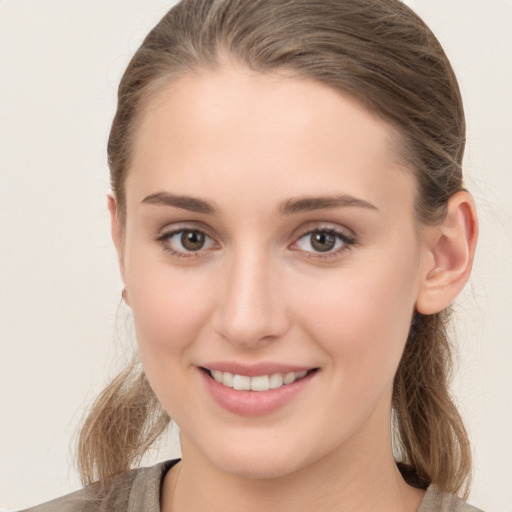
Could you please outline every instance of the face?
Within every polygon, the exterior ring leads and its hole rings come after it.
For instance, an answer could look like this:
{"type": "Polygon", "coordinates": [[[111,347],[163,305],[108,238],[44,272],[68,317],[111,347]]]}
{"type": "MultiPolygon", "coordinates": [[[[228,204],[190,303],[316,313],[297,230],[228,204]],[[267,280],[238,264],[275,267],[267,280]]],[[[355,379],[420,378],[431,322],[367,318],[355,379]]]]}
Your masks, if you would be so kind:
{"type": "Polygon", "coordinates": [[[228,68],[186,76],[157,95],[148,105],[136,133],[133,160],[126,183],[127,209],[121,264],[141,357],[148,379],[163,406],[180,428],[184,456],[200,459],[231,473],[256,477],[287,475],[322,460],[342,461],[352,451],[373,453],[389,443],[390,406],[393,378],[405,344],[420,284],[423,254],[413,210],[415,187],[411,173],[402,167],[393,148],[391,128],[348,97],[315,82],[281,75],[260,75],[244,69],[228,68]]]}

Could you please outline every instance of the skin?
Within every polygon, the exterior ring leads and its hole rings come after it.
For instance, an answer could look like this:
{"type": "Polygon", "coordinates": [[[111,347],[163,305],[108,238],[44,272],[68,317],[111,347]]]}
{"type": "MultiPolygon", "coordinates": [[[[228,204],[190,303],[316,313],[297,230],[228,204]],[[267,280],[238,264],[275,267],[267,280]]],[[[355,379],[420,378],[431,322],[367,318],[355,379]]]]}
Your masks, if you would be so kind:
{"type": "Polygon", "coordinates": [[[423,493],[408,486],[399,475],[392,455],[390,424],[392,385],[415,309],[426,314],[445,308],[462,288],[469,274],[476,240],[476,219],[471,197],[463,191],[452,198],[446,222],[436,227],[419,226],[414,215],[415,181],[392,147],[392,128],[352,99],[316,82],[277,74],[264,76],[233,65],[189,75],[170,85],[149,102],[136,133],[133,159],[126,184],[127,211],[125,227],[118,224],[115,199],[110,199],[113,235],[127,292],[126,299],[132,309],[141,359],[151,385],[165,409],[180,427],[183,461],[165,477],[162,495],[162,511],[350,510],[413,511],[419,506],[423,493]],[[248,418],[222,409],[206,390],[200,368],[213,361],[234,361],[243,364],[276,362],[317,369],[313,377],[293,399],[272,413],[248,418]],[[283,205],[299,198],[345,196],[344,203],[312,210],[282,213],[283,205]],[[197,198],[209,203],[216,212],[195,211],[146,198],[161,193],[197,198]],[[166,238],[164,234],[186,228],[206,233],[204,249],[190,252],[180,243],[180,234],[166,238]],[[331,251],[319,252],[311,243],[311,232],[324,233],[326,229],[343,234],[331,251]],[[346,195],[366,203],[347,202],[346,195]]]}

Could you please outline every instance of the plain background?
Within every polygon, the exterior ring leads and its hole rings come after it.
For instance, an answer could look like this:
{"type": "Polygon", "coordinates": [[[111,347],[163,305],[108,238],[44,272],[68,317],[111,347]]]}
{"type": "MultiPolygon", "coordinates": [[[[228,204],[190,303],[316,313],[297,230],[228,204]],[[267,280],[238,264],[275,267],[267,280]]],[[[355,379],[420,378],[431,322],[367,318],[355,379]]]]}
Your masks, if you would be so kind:
{"type": "MultiPolygon", "coordinates": [[[[131,351],[128,314],[119,304],[121,285],[110,240],[106,201],[108,178],[105,149],[110,122],[114,112],[116,88],[122,72],[141,39],[174,2],[159,0],[0,0],[0,497],[0,510],[15,510],[56,497],[79,487],[71,446],[87,405],[131,351]]],[[[426,20],[441,41],[459,77],[466,107],[469,132],[465,166],[467,186],[477,198],[481,223],[481,238],[472,280],[457,304],[457,345],[461,353],[453,389],[469,429],[475,456],[474,483],[470,501],[488,512],[512,512],[512,95],[512,2],[508,0],[409,0],[409,4],[426,20]]],[[[176,455],[176,445],[167,440],[160,452],[151,454],[147,462],[176,455]]]]}

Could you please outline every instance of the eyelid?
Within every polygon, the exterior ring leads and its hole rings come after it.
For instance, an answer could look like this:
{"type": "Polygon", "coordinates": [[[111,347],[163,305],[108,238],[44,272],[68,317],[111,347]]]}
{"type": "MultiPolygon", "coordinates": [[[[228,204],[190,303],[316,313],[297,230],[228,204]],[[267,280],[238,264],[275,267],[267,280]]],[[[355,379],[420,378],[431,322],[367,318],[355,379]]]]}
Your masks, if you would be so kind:
{"type": "Polygon", "coordinates": [[[167,233],[172,231],[187,230],[187,229],[200,231],[212,237],[211,229],[208,225],[201,221],[193,219],[185,220],[179,220],[162,223],[162,227],[158,229],[158,232],[156,236],[167,233]]]}
{"type": "MultiPolygon", "coordinates": [[[[334,226],[330,223],[309,223],[293,236],[293,242],[287,247],[294,251],[300,252],[306,257],[317,259],[326,259],[338,257],[358,243],[356,236],[351,230],[337,225],[334,226]],[[334,250],[326,251],[309,251],[296,247],[299,241],[303,238],[316,232],[322,232],[329,233],[335,236],[337,240],[342,241],[342,246],[334,250]]],[[[212,247],[196,250],[198,251],[184,250],[183,251],[174,249],[167,241],[175,235],[187,231],[196,231],[201,233],[213,242],[213,249],[218,249],[221,244],[216,240],[217,236],[212,236],[207,226],[198,226],[196,222],[181,222],[179,223],[167,225],[152,237],[162,246],[162,248],[176,257],[187,258],[194,258],[203,257],[212,250],[212,247]]]]}
{"type": "Polygon", "coordinates": [[[327,225],[322,225],[312,226],[303,230],[295,237],[295,241],[289,246],[292,250],[300,252],[306,257],[310,258],[323,260],[337,257],[357,244],[357,238],[351,231],[337,226],[327,225]],[[337,249],[330,251],[323,252],[319,251],[308,251],[292,247],[296,246],[301,239],[316,232],[322,232],[329,233],[335,236],[337,239],[342,241],[343,245],[337,249]]]}
{"type": "Polygon", "coordinates": [[[350,229],[344,226],[335,223],[329,222],[318,222],[309,222],[305,225],[302,226],[294,232],[293,237],[296,241],[302,237],[315,232],[321,231],[330,232],[334,234],[337,234],[348,240],[352,243],[356,243],[357,237],[355,233],[350,229]]]}
{"type": "Polygon", "coordinates": [[[209,226],[202,222],[194,220],[185,221],[180,221],[168,223],[158,230],[158,232],[152,237],[156,240],[185,230],[196,231],[203,233],[210,238],[214,240],[218,243],[219,238],[216,232],[213,232],[209,226]]]}
{"type": "Polygon", "coordinates": [[[181,225],[175,225],[167,226],[162,229],[154,236],[154,240],[158,242],[162,247],[165,250],[173,256],[181,258],[197,258],[205,255],[211,248],[200,249],[196,251],[184,250],[178,250],[172,247],[168,242],[172,237],[185,231],[190,231],[202,233],[207,238],[212,241],[214,246],[218,246],[219,245],[215,238],[209,234],[208,230],[202,227],[198,227],[192,223],[184,223],[181,225]]]}

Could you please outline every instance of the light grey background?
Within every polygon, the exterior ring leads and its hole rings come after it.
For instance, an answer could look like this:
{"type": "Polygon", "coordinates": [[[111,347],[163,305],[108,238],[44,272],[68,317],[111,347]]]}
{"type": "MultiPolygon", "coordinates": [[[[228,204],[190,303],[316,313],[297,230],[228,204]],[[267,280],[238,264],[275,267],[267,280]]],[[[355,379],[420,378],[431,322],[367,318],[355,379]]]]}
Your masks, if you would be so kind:
{"type": "MultiPolygon", "coordinates": [[[[110,240],[105,197],[109,187],[105,148],[119,77],[143,36],[174,2],[159,0],[0,0],[0,469],[0,510],[18,509],[61,495],[79,486],[71,446],[86,406],[131,349],[124,330],[126,311],[118,308],[121,285],[110,240]]],[[[454,389],[473,441],[475,458],[474,484],[470,501],[490,512],[512,512],[512,96],[512,4],[511,0],[408,0],[409,4],[421,14],[441,40],[458,74],[466,106],[469,135],[465,164],[468,186],[477,198],[482,230],[473,279],[458,303],[458,343],[460,354],[454,389]]],[[[177,453],[168,441],[154,458],[166,458],[177,453]]]]}

